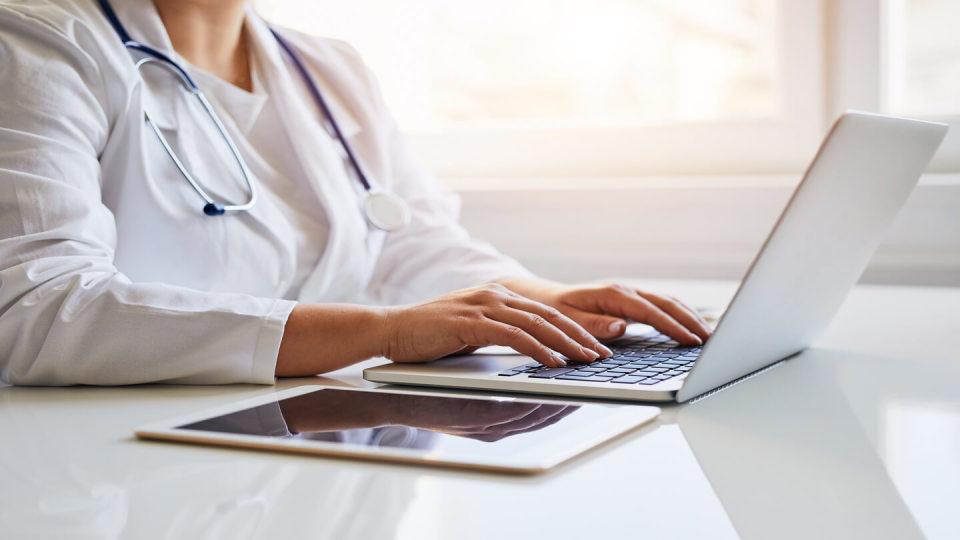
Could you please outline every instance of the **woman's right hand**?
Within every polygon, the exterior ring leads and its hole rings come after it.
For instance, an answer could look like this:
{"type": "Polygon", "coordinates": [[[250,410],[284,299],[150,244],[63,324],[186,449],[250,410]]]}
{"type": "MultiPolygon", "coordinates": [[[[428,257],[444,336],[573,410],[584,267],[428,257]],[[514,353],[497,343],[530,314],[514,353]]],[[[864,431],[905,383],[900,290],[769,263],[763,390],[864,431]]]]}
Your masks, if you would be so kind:
{"type": "Polygon", "coordinates": [[[465,353],[487,345],[507,346],[550,367],[560,367],[566,364],[562,355],[579,362],[588,362],[612,355],[611,351],[578,324],[554,308],[519,295],[500,285],[492,284],[451,293],[423,304],[386,308],[382,313],[381,355],[396,362],[419,362],[432,360],[458,353],[465,353]]]}

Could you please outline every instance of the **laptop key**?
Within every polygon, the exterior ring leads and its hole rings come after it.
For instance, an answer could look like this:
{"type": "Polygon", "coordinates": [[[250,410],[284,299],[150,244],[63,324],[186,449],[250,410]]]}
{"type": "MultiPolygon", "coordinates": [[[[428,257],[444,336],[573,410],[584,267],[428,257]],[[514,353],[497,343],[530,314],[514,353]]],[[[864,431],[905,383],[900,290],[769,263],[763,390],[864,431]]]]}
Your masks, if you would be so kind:
{"type": "Polygon", "coordinates": [[[550,368],[529,375],[529,378],[539,378],[550,379],[555,377],[561,375],[574,371],[572,368],[550,368]]]}
{"type": "Polygon", "coordinates": [[[629,376],[618,377],[612,380],[611,383],[626,384],[633,384],[638,382],[644,378],[640,376],[627,375],[629,376]]]}

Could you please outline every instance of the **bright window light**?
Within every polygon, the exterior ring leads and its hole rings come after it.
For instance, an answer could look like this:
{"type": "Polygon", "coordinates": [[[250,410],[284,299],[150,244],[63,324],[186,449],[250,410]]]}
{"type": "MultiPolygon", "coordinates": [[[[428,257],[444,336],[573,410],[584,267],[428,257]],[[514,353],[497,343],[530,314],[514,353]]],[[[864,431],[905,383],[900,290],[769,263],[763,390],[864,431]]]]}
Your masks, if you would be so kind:
{"type": "Polygon", "coordinates": [[[355,0],[348,2],[305,0],[258,0],[257,7],[267,20],[314,34],[344,39],[356,47],[379,79],[388,102],[403,128],[409,132],[438,132],[494,128],[574,128],[769,118],[779,114],[781,105],[776,18],[777,0],[494,0],[479,2],[448,0],[415,0],[407,3],[388,0],[355,0]]]}
{"type": "Polygon", "coordinates": [[[960,26],[960,0],[889,0],[887,52],[889,71],[887,79],[889,109],[902,114],[929,116],[960,116],[960,26]]]}

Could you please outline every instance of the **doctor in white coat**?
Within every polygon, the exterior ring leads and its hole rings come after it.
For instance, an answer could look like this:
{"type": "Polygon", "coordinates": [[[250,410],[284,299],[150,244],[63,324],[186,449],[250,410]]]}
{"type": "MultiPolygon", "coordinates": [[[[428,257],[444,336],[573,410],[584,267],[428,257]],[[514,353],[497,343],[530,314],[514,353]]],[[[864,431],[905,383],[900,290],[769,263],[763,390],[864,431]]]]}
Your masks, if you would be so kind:
{"type": "Polygon", "coordinates": [[[710,330],[694,311],[673,298],[617,285],[576,287],[541,280],[489,246],[472,240],[457,222],[457,201],[413,161],[385,107],[372,77],[351,47],[339,42],[275,28],[305,67],[304,75],[269,27],[243,0],[112,0],[116,16],[131,39],[149,45],[182,66],[205,94],[244,162],[258,199],[250,209],[211,216],[158,139],[160,133],[209,198],[240,205],[251,195],[233,155],[212,123],[169,70],[134,66],[140,55],[125,46],[97,0],[0,0],[0,380],[27,385],[174,383],[272,383],[276,377],[316,374],[380,355],[396,361],[425,361],[490,344],[507,345],[548,365],[562,365],[564,356],[586,362],[611,353],[597,340],[619,337],[629,319],[649,323],[683,343],[701,343],[710,330]],[[374,189],[397,196],[408,211],[409,224],[396,230],[382,231],[364,213],[367,194],[342,143],[349,145],[374,189]],[[328,105],[343,142],[313,95],[304,76],[315,82],[328,105]]]}

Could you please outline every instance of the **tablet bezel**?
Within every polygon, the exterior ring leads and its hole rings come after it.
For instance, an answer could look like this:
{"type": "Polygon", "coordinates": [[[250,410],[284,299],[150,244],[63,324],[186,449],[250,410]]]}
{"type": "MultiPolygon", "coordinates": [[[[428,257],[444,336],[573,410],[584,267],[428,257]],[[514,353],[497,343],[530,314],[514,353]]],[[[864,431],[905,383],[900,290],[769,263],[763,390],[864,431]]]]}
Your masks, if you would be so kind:
{"type": "Polygon", "coordinates": [[[659,408],[635,405],[542,400],[509,396],[464,395],[455,393],[397,389],[380,387],[363,388],[323,385],[304,385],[149,424],[135,430],[136,436],[141,439],[191,443],[332,457],[458,468],[519,474],[534,474],[544,472],[589,450],[630,432],[654,420],[660,413],[659,408]],[[271,437],[180,429],[178,427],[323,389],[364,392],[381,392],[410,395],[428,395],[458,399],[471,399],[606,408],[611,411],[602,421],[589,424],[587,430],[569,431],[560,435],[550,444],[510,456],[461,454],[431,455],[431,450],[367,446],[298,439],[279,439],[271,437]]]}

